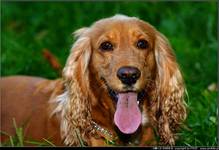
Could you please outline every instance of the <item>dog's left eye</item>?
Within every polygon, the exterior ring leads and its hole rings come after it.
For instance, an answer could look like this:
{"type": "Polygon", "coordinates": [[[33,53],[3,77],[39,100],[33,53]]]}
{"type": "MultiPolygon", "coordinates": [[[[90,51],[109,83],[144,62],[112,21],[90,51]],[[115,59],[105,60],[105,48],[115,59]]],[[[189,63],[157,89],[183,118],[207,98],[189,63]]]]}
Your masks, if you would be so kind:
{"type": "Polygon", "coordinates": [[[107,51],[109,51],[113,50],[113,46],[112,43],[111,43],[107,41],[102,43],[101,42],[100,49],[100,50],[107,51]]]}
{"type": "Polygon", "coordinates": [[[146,40],[142,39],[138,41],[136,45],[137,47],[137,48],[141,49],[145,49],[149,47],[149,44],[146,40]]]}

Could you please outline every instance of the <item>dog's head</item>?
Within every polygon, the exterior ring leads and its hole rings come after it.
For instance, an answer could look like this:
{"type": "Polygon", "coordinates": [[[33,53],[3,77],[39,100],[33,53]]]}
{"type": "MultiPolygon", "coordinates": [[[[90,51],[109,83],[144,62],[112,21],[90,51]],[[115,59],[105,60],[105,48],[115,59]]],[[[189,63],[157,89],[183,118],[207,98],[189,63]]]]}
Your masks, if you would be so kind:
{"type": "MultiPolygon", "coordinates": [[[[77,109],[79,114],[84,116],[80,117],[84,119],[89,115],[91,101],[87,102],[88,98],[93,96],[91,90],[92,85],[90,81],[95,80],[100,87],[98,92],[107,91],[110,97],[114,102],[116,110],[114,116],[114,122],[121,132],[128,134],[134,133],[139,127],[142,122],[143,112],[141,108],[145,99],[145,94],[149,95],[150,99],[148,111],[151,111],[151,118],[158,128],[158,132],[165,143],[174,144],[173,128],[179,124],[185,117],[185,109],[183,103],[183,98],[184,88],[182,78],[175,57],[167,39],[151,25],[137,18],[120,15],[98,21],[88,28],[83,28],[76,31],[75,34],[78,39],[73,46],[72,50],[65,67],[63,73],[64,78],[69,86],[72,95],[74,95],[74,103],[77,103],[73,109],[77,109]],[[82,107],[84,109],[78,109],[82,107]],[[85,97],[84,99],[80,97],[85,97]]],[[[78,117],[74,116],[74,119],[78,117]]]]}

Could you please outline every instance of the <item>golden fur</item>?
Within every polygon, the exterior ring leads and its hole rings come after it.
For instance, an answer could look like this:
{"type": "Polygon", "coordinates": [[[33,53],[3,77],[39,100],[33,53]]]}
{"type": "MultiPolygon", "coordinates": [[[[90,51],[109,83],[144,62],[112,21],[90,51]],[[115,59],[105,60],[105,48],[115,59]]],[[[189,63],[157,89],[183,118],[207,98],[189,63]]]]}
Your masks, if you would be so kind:
{"type": "Polygon", "coordinates": [[[137,18],[119,15],[110,18],[102,19],[96,22],[90,27],[79,29],[74,33],[77,39],[72,48],[63,71],[62,88],[58,90],[54,90],[49,103],[50,117],[58,116],[60,126],[60,135],[65,145],[81,145],[78,136],[80,136],[85,144],[92,146],[101,146],[106,145],[105,140],[106,136],[99,133],[93,126],[93,121],[114,135],[114,137],[119,136],[119,139],[114,139],[118,144],[125,145],[131,143],[134,145],[148,145],[163,144],[174,145],[176,137],[175,134],[179,126],[186,119],[186,112],[184,100],[184,92],[185,90],[183,80],[172,49],[167,39],[151,25],[137,18]],[[113,121],[113,117],[117,106],[108,93],[107,86],[118,92],[124,92],[127,90],[132,90],[138,92],[145,91],[146,95],[141,105],[142,121],[141,130],[131,136],[130,140],[125,142],[121,140],[118,132],[113,121]],[[141,71],[141,76],[131,89],[125,88],[116,75],[117,70],[123,66],[134,66],[141,71]],[[101,51],[99,47],[103,41],[110,41],[115,48],[111,51],[101,51]],[[145,50],[139,50],[134,44],[140,39],[144,39],[149,43],[149,47],[145,50]],[[160,143],[155,142],[155,138],[154,131],[160,138],[160,143]]]}

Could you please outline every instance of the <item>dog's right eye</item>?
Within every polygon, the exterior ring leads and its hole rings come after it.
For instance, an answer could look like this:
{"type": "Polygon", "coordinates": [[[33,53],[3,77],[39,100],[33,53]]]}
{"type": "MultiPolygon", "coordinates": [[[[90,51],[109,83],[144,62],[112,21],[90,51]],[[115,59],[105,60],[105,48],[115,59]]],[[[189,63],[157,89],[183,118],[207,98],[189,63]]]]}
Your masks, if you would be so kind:
{"type": "Polygon", "coordinates": [[[109,42],[108,41],[101,43],[101,44],[99,48],[100,50],[105,51],[109,51],[113,50],[113,45],[109,42]]]}
{"type": "Polygon", "coordinates": [[[149,44],[146,40],[142,39],[138,41],[136,45],[137,47],[137,48],[141,49],[145,49],[149,47],[149,44]]]}

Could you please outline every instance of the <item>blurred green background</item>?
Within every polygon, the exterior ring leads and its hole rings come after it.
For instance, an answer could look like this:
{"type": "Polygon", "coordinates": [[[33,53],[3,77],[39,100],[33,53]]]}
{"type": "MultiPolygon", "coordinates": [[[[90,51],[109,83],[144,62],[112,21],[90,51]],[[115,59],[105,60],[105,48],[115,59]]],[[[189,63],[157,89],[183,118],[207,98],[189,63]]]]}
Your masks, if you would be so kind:
{"type": "Polygon", "coordinates": [[[93,22],[104,17],[108,17],[119,13],[131,16],[135,16],[147,21],[153,25],[168,38],[175,52],[184,77],[188,92],[189,97],[187,100],[189,114],[184,126],[179,133],[179,139],[175,145],[190,146],[213,146],[217,145],[217,91],[216,87],[217,81],[217,24],[217,1],[200,2],[127,2],[122,2],[2,2],[1,9],[1,76],[18,75],[29,75],[45,77],[50,79],[54,79],[58,77],[57,73],[52,68],[42,55],[42,50],[45,48],[49,49],[53,54],[57,56],[63,67],[69,52],[70,48],[73,42],[72,32],[78,28],[91,25],[93,22]]]}

